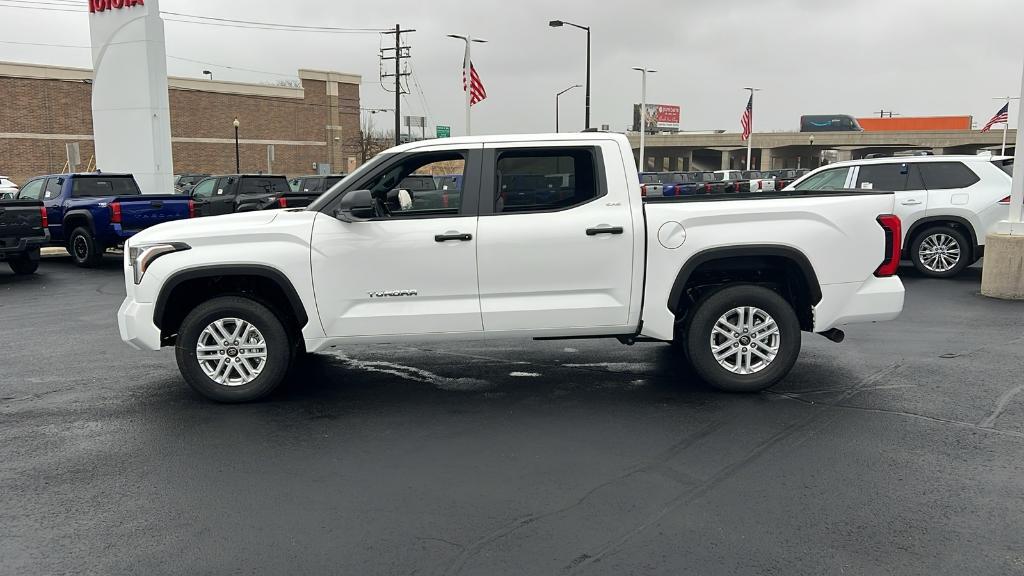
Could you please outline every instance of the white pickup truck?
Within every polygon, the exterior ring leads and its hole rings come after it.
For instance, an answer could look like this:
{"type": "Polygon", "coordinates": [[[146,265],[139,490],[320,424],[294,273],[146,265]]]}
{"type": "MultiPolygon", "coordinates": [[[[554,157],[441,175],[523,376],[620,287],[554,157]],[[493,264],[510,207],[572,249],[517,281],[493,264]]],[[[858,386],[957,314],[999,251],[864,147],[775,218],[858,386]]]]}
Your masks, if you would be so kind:
{"type": "Polygon", "coordinates": [[[398,146],[377,156],[305,208],[248,213],[161,224],[134,236],[124,253],[127,296],[117,315],[122,339],[136,349],[154,350],[174,345],[181,374],[200,393],[219,402],[242,402],[263,397],[285,379],[294,357],[356,343],[524,337],[537,339],[616,338],[626,344],[644,341],[672,342],[706,382],[728,391],[758,391],[779,382],[798,360],[802,332],[815,332],[840,342],[842,324],[888,320],[901,313],[905,291],[895,273],[900,257],[900,226],[892,194],[874,190],[782,192],[643,198],[629,142],[622,135],[587,133],[578,135],[502,136],[446,139],[398,146]],[[409,174],[457,175],[442,200],[398,188],[409,174]]]}

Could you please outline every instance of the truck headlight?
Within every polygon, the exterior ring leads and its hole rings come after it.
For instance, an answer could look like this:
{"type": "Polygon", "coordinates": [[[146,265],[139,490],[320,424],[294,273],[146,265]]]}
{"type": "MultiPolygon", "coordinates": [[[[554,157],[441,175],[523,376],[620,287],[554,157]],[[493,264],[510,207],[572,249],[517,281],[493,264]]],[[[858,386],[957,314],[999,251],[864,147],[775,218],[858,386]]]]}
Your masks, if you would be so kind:
{"type": "Polygon", "coordinates": [[[188,244],[177,242],[166,243],[144,244],[136,246],[129,244],[129,261],[134,273],[134,282],[136,285],[140,284],[146,271],[152,262],[163,255],[175,252],[192,249],[188,244]]]}

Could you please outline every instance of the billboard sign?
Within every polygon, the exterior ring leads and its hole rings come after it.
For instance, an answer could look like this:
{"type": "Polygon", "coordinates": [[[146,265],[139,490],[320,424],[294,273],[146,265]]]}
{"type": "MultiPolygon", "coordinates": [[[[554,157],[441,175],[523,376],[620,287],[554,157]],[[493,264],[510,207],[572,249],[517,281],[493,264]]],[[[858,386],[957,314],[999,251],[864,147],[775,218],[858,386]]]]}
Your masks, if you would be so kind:
{"type": "MultiPolygon", "coordinates": [[[[671,105],[647,104],[645,112],[642,116],[644,120],[644,125],[647,132],[657,132],[661,131],[676,132],[680,130],[680,124],[681,110],[679,106],[671,105]]],[[[641,123],[641,105],[637,104],[634,107],[634,112],[633,131],[640,131],[641,123]]]]}

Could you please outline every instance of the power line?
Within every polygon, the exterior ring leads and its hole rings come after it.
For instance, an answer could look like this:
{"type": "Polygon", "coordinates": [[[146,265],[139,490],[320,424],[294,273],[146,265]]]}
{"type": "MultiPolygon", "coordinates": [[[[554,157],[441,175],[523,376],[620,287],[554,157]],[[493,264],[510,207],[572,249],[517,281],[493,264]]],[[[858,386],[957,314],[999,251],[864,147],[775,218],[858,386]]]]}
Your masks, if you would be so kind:
{"type": "Polygon", "coordinates": [[[326,32],[349,33],[380,33],[389,29],[384,28],[350,28],[323,26],[312,26],[264,22],[235,19],[212,17],[166,11],[161,11],[161,14],[186,18],[224,23],[264,26],[301,31],[326,32]]]}

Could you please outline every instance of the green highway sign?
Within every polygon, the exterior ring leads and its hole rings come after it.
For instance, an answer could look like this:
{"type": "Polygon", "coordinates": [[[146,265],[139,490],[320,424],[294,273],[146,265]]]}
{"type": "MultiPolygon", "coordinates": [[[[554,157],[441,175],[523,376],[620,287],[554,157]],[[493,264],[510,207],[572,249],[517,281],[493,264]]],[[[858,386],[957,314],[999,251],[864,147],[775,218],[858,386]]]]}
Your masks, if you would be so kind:
{"type": "Polygon", "coordinates": [[[436,138],[447,138],[451,136],[451,126],[445,126],[438,125],[436,128],[436,138]]]}

